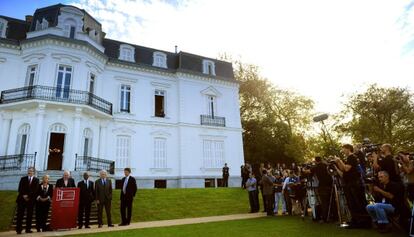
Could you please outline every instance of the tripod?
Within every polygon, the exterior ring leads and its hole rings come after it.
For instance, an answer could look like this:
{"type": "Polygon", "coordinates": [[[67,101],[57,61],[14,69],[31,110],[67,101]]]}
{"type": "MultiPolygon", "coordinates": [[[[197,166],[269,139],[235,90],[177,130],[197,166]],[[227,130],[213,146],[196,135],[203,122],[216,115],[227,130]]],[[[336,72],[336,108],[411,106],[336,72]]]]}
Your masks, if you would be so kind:
{"type": "Polygon", "coordinates": [[[348,226],[347,221],[348,223],[351,219],[350,211],[349,211],[342,187],[340,183],[340,181],[336,174],[331,174],[332,180],[332,187],[331,192],[330,201],[328,209],[328,214],[327,221],[329,221],[330,220],[332,207],[334,201],[336,202],[337,212],[338,212],[339,226],[342,227],[346,227],[348,226]]]}

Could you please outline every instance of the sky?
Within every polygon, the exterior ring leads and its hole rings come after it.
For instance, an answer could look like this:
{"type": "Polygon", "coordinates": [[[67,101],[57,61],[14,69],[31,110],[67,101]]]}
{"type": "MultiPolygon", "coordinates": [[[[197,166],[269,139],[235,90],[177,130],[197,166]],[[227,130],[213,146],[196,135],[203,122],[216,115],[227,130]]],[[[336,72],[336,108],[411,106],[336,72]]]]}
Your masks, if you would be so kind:
{"type": "MultiPolygon", "coordinates": [[[[342,104],[350,94],[363,91],[369,84],[376,83],[381,86],[392,86],[407,87],[414,91],[414,50],[414,13],[413,0],[248,0],[82,0],[61,0],[66,4],[72,4],[84,9],[101,22],[107,37],[131,43],[173,52],[176,44],[179,50],[214,58],[225,53],[236,59],[259,66],[261,74],[279,87],[295,91],[314,100],[316,113],[334,113],[342,110],[342,104]]],[[[0,0],[0,14],[23,19],[26,14],[33,14],[36,8],[55,4],[59,1],[43,0],[0,0]]]]}

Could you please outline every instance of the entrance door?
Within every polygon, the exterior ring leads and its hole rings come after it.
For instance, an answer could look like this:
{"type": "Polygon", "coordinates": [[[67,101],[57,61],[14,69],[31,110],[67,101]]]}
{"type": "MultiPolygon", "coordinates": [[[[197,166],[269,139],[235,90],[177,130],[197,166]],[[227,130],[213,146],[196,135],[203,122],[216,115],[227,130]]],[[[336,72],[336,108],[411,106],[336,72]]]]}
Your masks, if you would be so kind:
{"type": "Polygon", "coordinates": [[[49,153],[48,160],[48,165],[47,169],[50,170],[61,170],[62,168],[63,154],[64,148],[65,134],[61,133],[50,133],[49,153]]]}

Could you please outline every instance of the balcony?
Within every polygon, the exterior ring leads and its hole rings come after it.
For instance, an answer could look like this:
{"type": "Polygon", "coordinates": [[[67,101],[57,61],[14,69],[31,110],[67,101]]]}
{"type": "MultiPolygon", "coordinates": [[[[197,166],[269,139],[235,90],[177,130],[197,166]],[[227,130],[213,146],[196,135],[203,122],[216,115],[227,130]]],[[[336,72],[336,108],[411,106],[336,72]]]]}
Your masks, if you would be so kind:
{"type": "Polygon", "coordinates": [[[201,125],[214,126],[221,127],[225,127],[225,118],[223,117],[208,115],[200,115],[201,125]]]}
{"type": "Polygon", "coordinates": [[[0,156],[0,171],[21,171],[26,170],[30,167],[34,167],[36,162],[36,153],[34,154],[20,154],[12,155],[0,156]]]}
{"type": "Polygon", "coordinates": [[[86,156],[77,156],[76,154],[75,163],[75,171],[86,171],[97,172],[97,173],[102,170],[106,170],[109,174],[114,174],[115,168],[115,162],[111,160],[107,160],[99,158],[92,157],[86,156]]]}
{"type": "Polygon", "coordinates": [[[0,104],[5,104],[36,99],[41,100],[59,102],[77,104],[83,105],[87,105],[95,109],[110,115],[112,115],[112,103],[109,102],[89,92],[71,89],[67,89],[55,87],[37,85],[35,86],[31,86],[13,89],[2,91],[0,99],[0,104]]]}

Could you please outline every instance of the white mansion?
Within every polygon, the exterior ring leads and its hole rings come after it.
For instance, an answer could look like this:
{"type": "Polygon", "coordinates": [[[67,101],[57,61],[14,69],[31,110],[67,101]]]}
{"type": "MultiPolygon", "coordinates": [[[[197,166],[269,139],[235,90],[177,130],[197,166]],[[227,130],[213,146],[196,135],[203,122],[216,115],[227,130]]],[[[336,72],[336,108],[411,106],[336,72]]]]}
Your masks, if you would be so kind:
{"type": "Polygon", "coordinates": [[[167,52],[105,38],[100,23],[83,10],[72,6],[59,4],[35,10],[34,16],[26,16],[25,21],[0,15],[0,180],[0,189],[16,189],[19,176],[25,174],[27,167],[34,165],[40,173],[70,170],[79,174],[86,170],[94,173],[103,168],[110,170],[114,179],[122,178],[124,167],[131,167],[140,188],[167,187],[202,187],[219,182],[224,162],[230,167],[229,186],[238,186],[240,182],[240,166],[244,163],[238,90],[239,86],[234,77],[231,63],[182,52],[167,52]]]}

